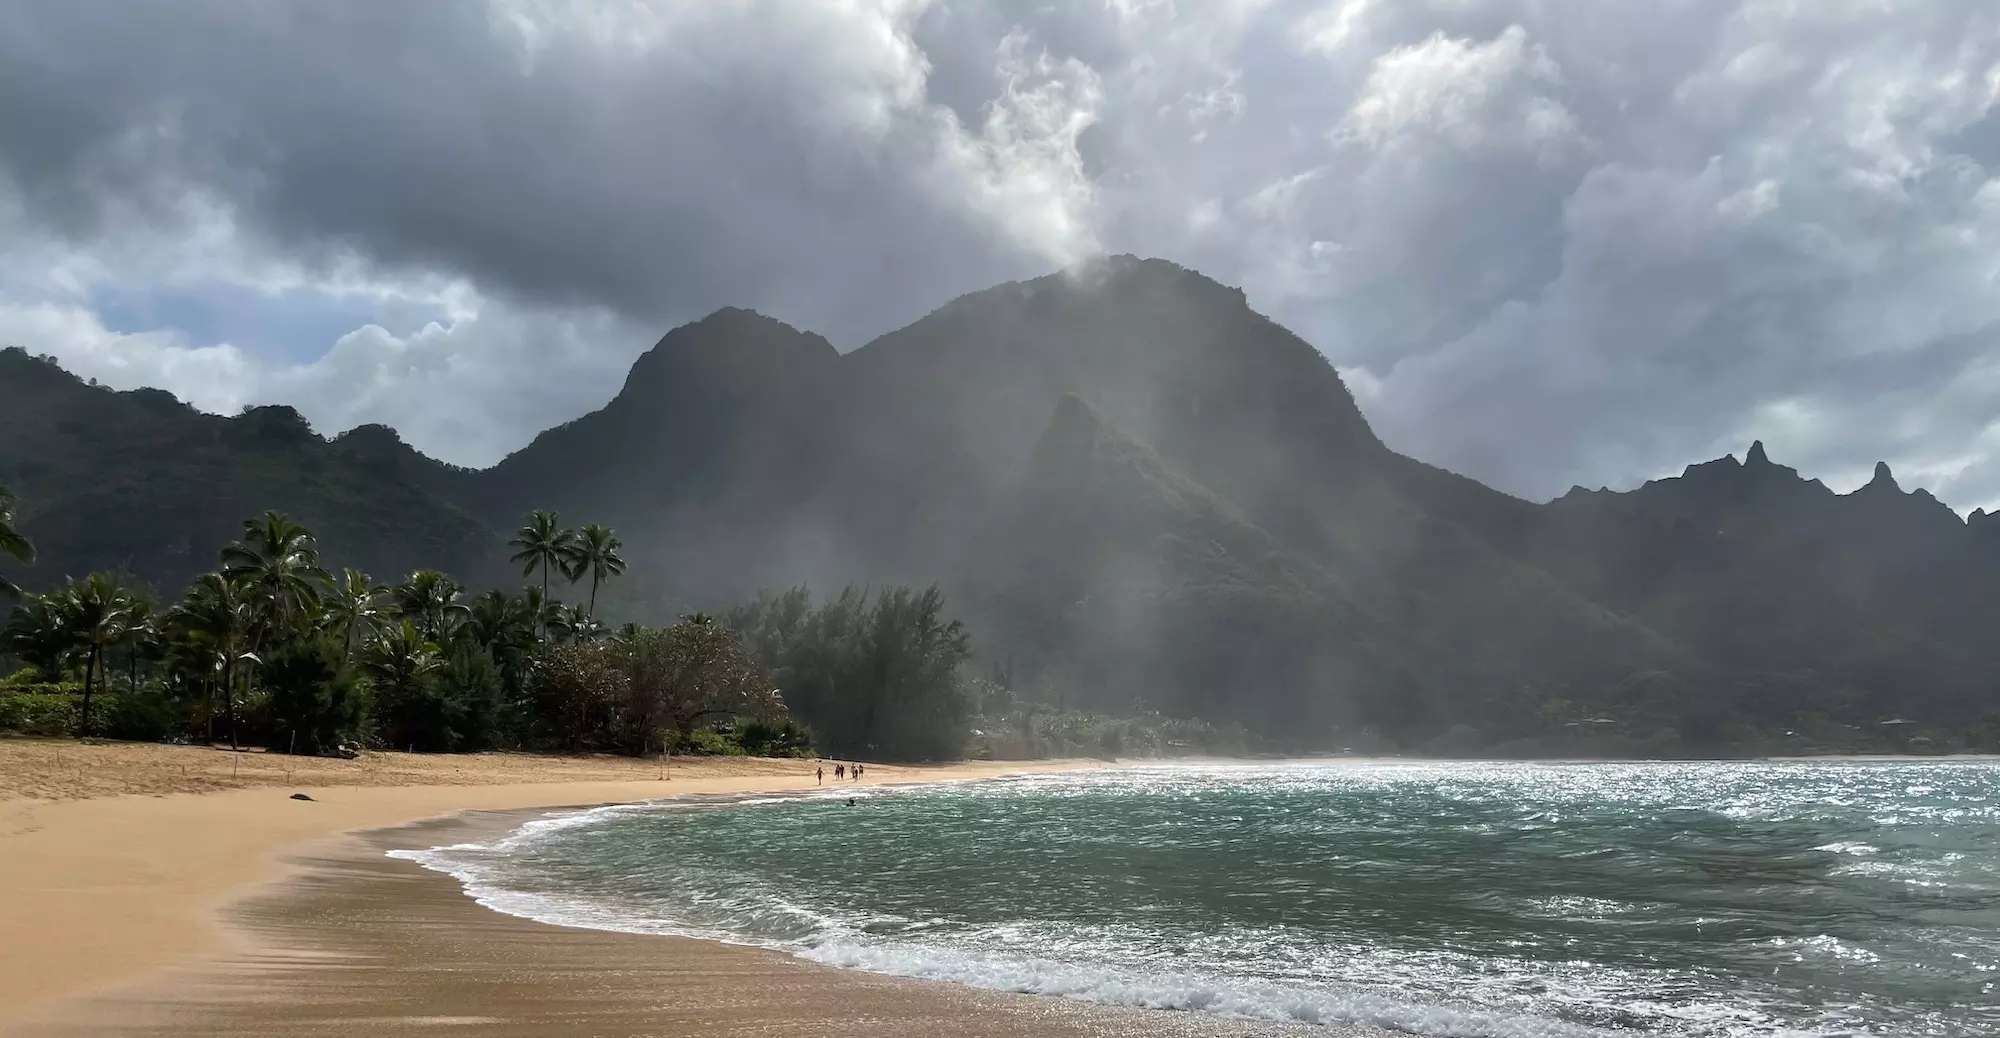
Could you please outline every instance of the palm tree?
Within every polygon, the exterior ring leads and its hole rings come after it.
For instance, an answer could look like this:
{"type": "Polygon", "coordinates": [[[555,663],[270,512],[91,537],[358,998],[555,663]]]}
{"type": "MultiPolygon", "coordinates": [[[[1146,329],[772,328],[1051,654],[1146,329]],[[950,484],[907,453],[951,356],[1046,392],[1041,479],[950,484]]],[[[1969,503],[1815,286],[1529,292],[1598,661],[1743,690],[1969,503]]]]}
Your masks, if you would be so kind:
{"type": "Polygon", "coordinates": [[[550,623],[555,620],[561,607],[560,603],[549,600],[541,588],[531,585],[524,586],[518,600],[520,610],[527,620],[531,636],[540,637],[550,623]]]}
{"type": "Polygon", "coordinates": [[[530,659],[537,645],[536,631],[537,615],[529,601],[494,590],[479,596],[470,606],[461,632],[476,645],[486,650],[500,670],[504,686],[509,695],[518,697],[523,690],[530,659]]]}
{"type": "Polygon", "coordinates": [[[329,579],[320,566],[315,539],[310,531],[273,510],[256,519],[246,520],[242,539],[221,549],[222,577],[245,586],[258,606],[259,621],[254,640],[260,647],[274,636],[297,630],[320,612],[319,586],[329,579]]]}
{"type": "Polygon", "coordinates": [[[480,596],[468,607],[463,630],[476,644],[491,651],[497,658],[508,649],[520,647],[522,642],[533,642],[535,617],[528,603],[494,589],[480,596]]]}
{"type": "Polygon", "coordinates": [[[587,614],[593,617],[595,600],[600,584],[611,577],[623,574],[627,566],[620,554],[622,544],[610,528],[599,524],[590,524],[581,528],[576,539],[572,561],[572,579],[587,573],[592,581],[587,614]]]}
{"type": "Polygon", "coordinates": [[[532,575],[538,567],[542,574],[541,591],[543,601],[548,599],[550,572],[555,571],[567,573],[575,552],[576,531],[560,527],[557,513],[547,510],[536,510],[530,514],[528,524],[522,527],[509,545],[518,549],[510,560],[523,564],[523,576],[532,575]]]}
{"type": "Polygon", "coordinates": [[[590,644],[602,638],[605,633],[604,626],[591,618],[582,608],[557,604],[549,610],[546,623],[552,637],[557,640],[579,645],[590,644]]]}
{"type": "Polygon", "coordinates": [[[343,666],[351,664],[354,651],[354,641],[357,630],[367,633],[383,616],[387,588],[373,583],[366,573],[349,568],[331,582],[329,593],[325,597],[322,619],[327,629],[341,631],[343,649],[342,658],[343,666]]]}
{"type": "MultiPolygon", "coordinates": [[[[259,657],[248,648],[257,622],[257,609],[246,588],[216,573],[207,573],[196,579],[183,602],[167,614],[167,626],[187,647],[212,691],[218,683],[228,705],[231,748],[239,749],[236,707],[235,677],[244,662],[255,662],[259,657]]],[[[214,741],[212,700],[207,709],[210,742],[214,741]]]]}
{"type": "Polygon", "coordinates": [[[141,649],[154,641],[158,634],[153,602],[135,592],[130,595],[122,634],[128,650],[128,690],[135,694],[138,690],[137,670],[141,649]]]}
{"type": "Polygon", "coordinates": [[[60,593],[48,595],[30,595],[12,610],[4,633],[0,633],[0,645],[8,653],[37,668],[43,678],[50,681],[58,680],[64,664],[74,647],[63,614],[60,593]]]}
{"type": "Polygon", "coordinates": [[[124,640],[134,598],[113,578],[101,572],[73,583],[61,592],[60,609],[64,625],[73,643],[85,651],[85,678],[78,734],[88,735],[90,731],[90,712],[98,672],[102,669],[108,674],[106,651],[111,645],[124,640]]]}
{"type": "MultiPolygon", "coordinates": [[[[35,551],[31,542],[15,528],[15,498],[7,488],[0,486],[0,554],[4,554],[24,563],[32,563],[35,557],[35,551]]],[[[0,576],[0,595],[20,595],[20,589],[7,580],[4,576],[0,576]]]]}
{"type": "Polygon", "coordinates": [[[406,618],[395,624],[386,625],[369,643],[364,656],[363,666],[376,681],[380,689],[395,696],[408,696],[424,676],[443,665],[441,650],[412,620],[406,618]]]}
{"type": "Polygon", "coordinates": [[[413,621],[428,640],[441,644],[449,642],[467,613],[467,608],[460,600],[464,589],[444,573],[434,570],[420,570],[413,573],[408,581],[392,590],[391,594],[398,608],[405,617],[413,621]]]}

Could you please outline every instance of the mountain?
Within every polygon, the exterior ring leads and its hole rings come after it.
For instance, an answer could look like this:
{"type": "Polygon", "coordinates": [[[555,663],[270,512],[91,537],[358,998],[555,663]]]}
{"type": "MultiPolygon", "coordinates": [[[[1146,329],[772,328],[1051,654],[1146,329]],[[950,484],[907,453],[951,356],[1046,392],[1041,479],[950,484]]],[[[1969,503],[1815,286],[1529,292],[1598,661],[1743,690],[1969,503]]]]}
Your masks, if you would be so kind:
{"type": "Polygon", "coordinates": [[[422,566],[442,566],[469,573],[488,572],[498,543],[490,529],[454,500],[469,474],[425,458],[383,426],[363,426],[331,441],[319,437],[293,408],[258,406],[230,419],[200,412],[155,389],[118,392],[84,382],[48,361],[14,348],[0,350],[0,482],[20,496],[21,525],[42,556],[24,587],[99,570],[124,571],[161,593],[176,593],[198,573],[213,568],[217,548],[240,533],[243,520],[270,508],[292,515],[314,528],[329,558],[377,573],[404,573],[422,566]]]}
{"type": "Polygon", "coordinates": [[[746,310],[726,309],[671,332],[636,361],[619,393],[605,407],[538,435],[531,443],[480,474],[464,499],[496,529],[512,531],[530,509],[556,507],[570,522],[599,521],[618,529],[633,569],[658,581],[657,593],[630,580],[617,601],[662,612],[767,585],[830,581],[840,574],[815,568],[819,560],[838,554],[825,540],[829,530],[808,504],[821,478],[823,406],[832,399],[840,356],[827,340],[746,310]]]}
{"type": "Polygon", "coordinates": [[[1138,700],[1180,716],[1233,717],[1265,730],[1323,730],[1372,718],[1368,705],[1397,705],[1397,694],[1419,693],[1403,703],[1422,704],[1426,690],[1397,664],[1417,646],[1371,611],[1340,576],[1260,529],[1227,499],[1187,477],[1080,397],[1066,393],[1037,442],[1027,469],[978,539],[985,546],[1008,546],[967,567],[968,605],[1021,665],[1080,705],[1115,711],[1138,700]]]}
{"type": "Polygon", "coordinates": [[[388,574],[441,563],[477,582],[512,583],[500,543],[531,507],[617,527],[633,571],[606,591],[606,611],[638,617],[719,606],[771,585],[939,582],[979,636],[981,653],[1034,694],[1114,711],[1133,704],[1246,725],[1295,745],[1370,739],[1406,747],[1511,747],[1522,752],[1678,752],[1809,732],[1818,741],[1873,745],[1884,720],[1911,720],[1943,740],[1998,709],[2000,520],[1978,512],[1968,523],[1923,491],[1903,492],[1885,467],[1867,487],[1843,496],[1770,461],[1761,445],[1626,493],[1578,491],[1539,506],[1391,451],[1374,435],[1336,371],[1312,346],[1250,309],[1241,292],[1166,262],[1119,257],[1075,271],[975,292],[843,356],[822,338],[746,310],[727,309],[665,335],[603,408],[555,428],[486,471],[457,470],[422,457],[380,426],[322,440],[286,408],[262,408],[228,419],[195,413],[160,392],[110,393],[17,351],[0,356],[0,481],[13,484],[51,573],[125,563],[166,587],[201,565],[244,515],[278,506],[321,532],[330,556],[388,574]]]}
{"type": "Polygon", "coordinates": [[[1857,702],[1846,711],[1891,717],[1918,703],[1938,716],[1968,722],[2000,707],[2000,674],[1991,645],[2000,610],[2000,560],[1990,540],[1923,489],[1903,492],[1886,465],[1878,465],[1872,481],[1844,496],[1771,461],[1760,442],[1739,462],[1732,456],[1688,467],[1679,478],[1655,481],[1627,494],[1574,490],[1547,507],[1549,536],[1533,550],[1542,564],[1584,592],[1634,615],[1728,670],[1772,676],[1752,710],[1775,719],[1843,695],[1857,702]]]}

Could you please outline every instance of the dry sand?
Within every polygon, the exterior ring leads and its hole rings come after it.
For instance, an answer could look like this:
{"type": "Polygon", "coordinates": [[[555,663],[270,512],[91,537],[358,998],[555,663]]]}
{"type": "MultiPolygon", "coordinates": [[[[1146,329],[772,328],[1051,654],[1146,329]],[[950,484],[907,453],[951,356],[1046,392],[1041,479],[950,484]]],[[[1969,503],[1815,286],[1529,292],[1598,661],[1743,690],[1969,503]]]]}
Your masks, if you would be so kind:
{"type": "MultiPolygon", "coordinates": [[[[1184,1016],[1117,1010],[834,970],[771,953],[707,943],[545,926],[479,909],[447,878],[381,855],[390,846],[429,846],[480,829],[518,825],[522,810],[702,794],[774,792],[814,786],[814,764],[795,761],[717,760],[669,763],[503,755],[434,758],[382,753],[356,761],[301,761],[190,748],[0,740],[0,1033],[36,1036],[418,1034],[663,1036],[704,1034],[1057,1035],[1268,1033],[1274,1030],[1184,1016]]],[[[970,778],[1071,766],[1057,762],[868,768],[869,784],[970,778]]]]}
{"type": "Polygon", "coordinates": [[[799,763],[720,758],[660,762],[612,756],[557,756],[513,753],[445,754],[369,753],[354,761],[307,757],[140,743],[79,743],[75,741],[0,737],[0,806],[10,799],[66,800],[124,794],[202,793],[274,786],[299,787],[470,786],[592,782],[638,782],[683,777],[798,774],[799,763]]]}

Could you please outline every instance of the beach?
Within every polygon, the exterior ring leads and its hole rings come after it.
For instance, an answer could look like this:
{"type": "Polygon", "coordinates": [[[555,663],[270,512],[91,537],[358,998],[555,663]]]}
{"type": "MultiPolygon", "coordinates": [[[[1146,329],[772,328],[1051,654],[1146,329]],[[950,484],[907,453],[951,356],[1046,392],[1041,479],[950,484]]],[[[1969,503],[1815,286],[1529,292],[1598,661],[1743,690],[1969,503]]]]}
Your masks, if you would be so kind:
{"type": "MultiPolygon", "coordinates": [[[[816,966],[776,953],[705,942],[547,926],[487,911],[464,896],[453,879],[384,856],[389,849],[427,847],[509,829],[547,809],[678,796],[778,793],[815,786],[813,762],[722,759],[659,763],[618,759],[374,754],[349,762],[170,747],[0,741],[0,1034],[37,1036],[350,1034],[362,1026],[376,1034],[637,1035],[814,1033],[820,1035],[1057,1035],[1279,1033],[1268,1027],[1003,994],[816,966]]],[[[1023,771],[1087,766],[1088,762],[1002,762],[911,768],[870,765],[865,784],[973,779],[1023,771]]]]}

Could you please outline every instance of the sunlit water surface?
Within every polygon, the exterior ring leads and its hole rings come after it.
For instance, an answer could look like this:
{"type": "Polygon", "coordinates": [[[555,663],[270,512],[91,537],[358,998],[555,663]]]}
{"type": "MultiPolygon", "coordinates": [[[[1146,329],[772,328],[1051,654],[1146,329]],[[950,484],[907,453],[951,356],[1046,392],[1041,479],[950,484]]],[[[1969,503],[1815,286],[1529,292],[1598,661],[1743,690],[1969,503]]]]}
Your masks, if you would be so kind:
{"type": "Polygon", "coordinates": [[[836,965],[1109,1003],[1307,1022],[1352,1022],[1465,1038],[1618,1034],[1678,1036],[2000,1036],[2000,765],[1983,761],[1545,764],[1432,763],[1148,767],[708,806],[669,804],[608,808],[535,822],[495,845],[451,847],[406,855],[459,877],[482,902],[506,912],[569,925],[702,936],[767,946],[836,965]]]}

